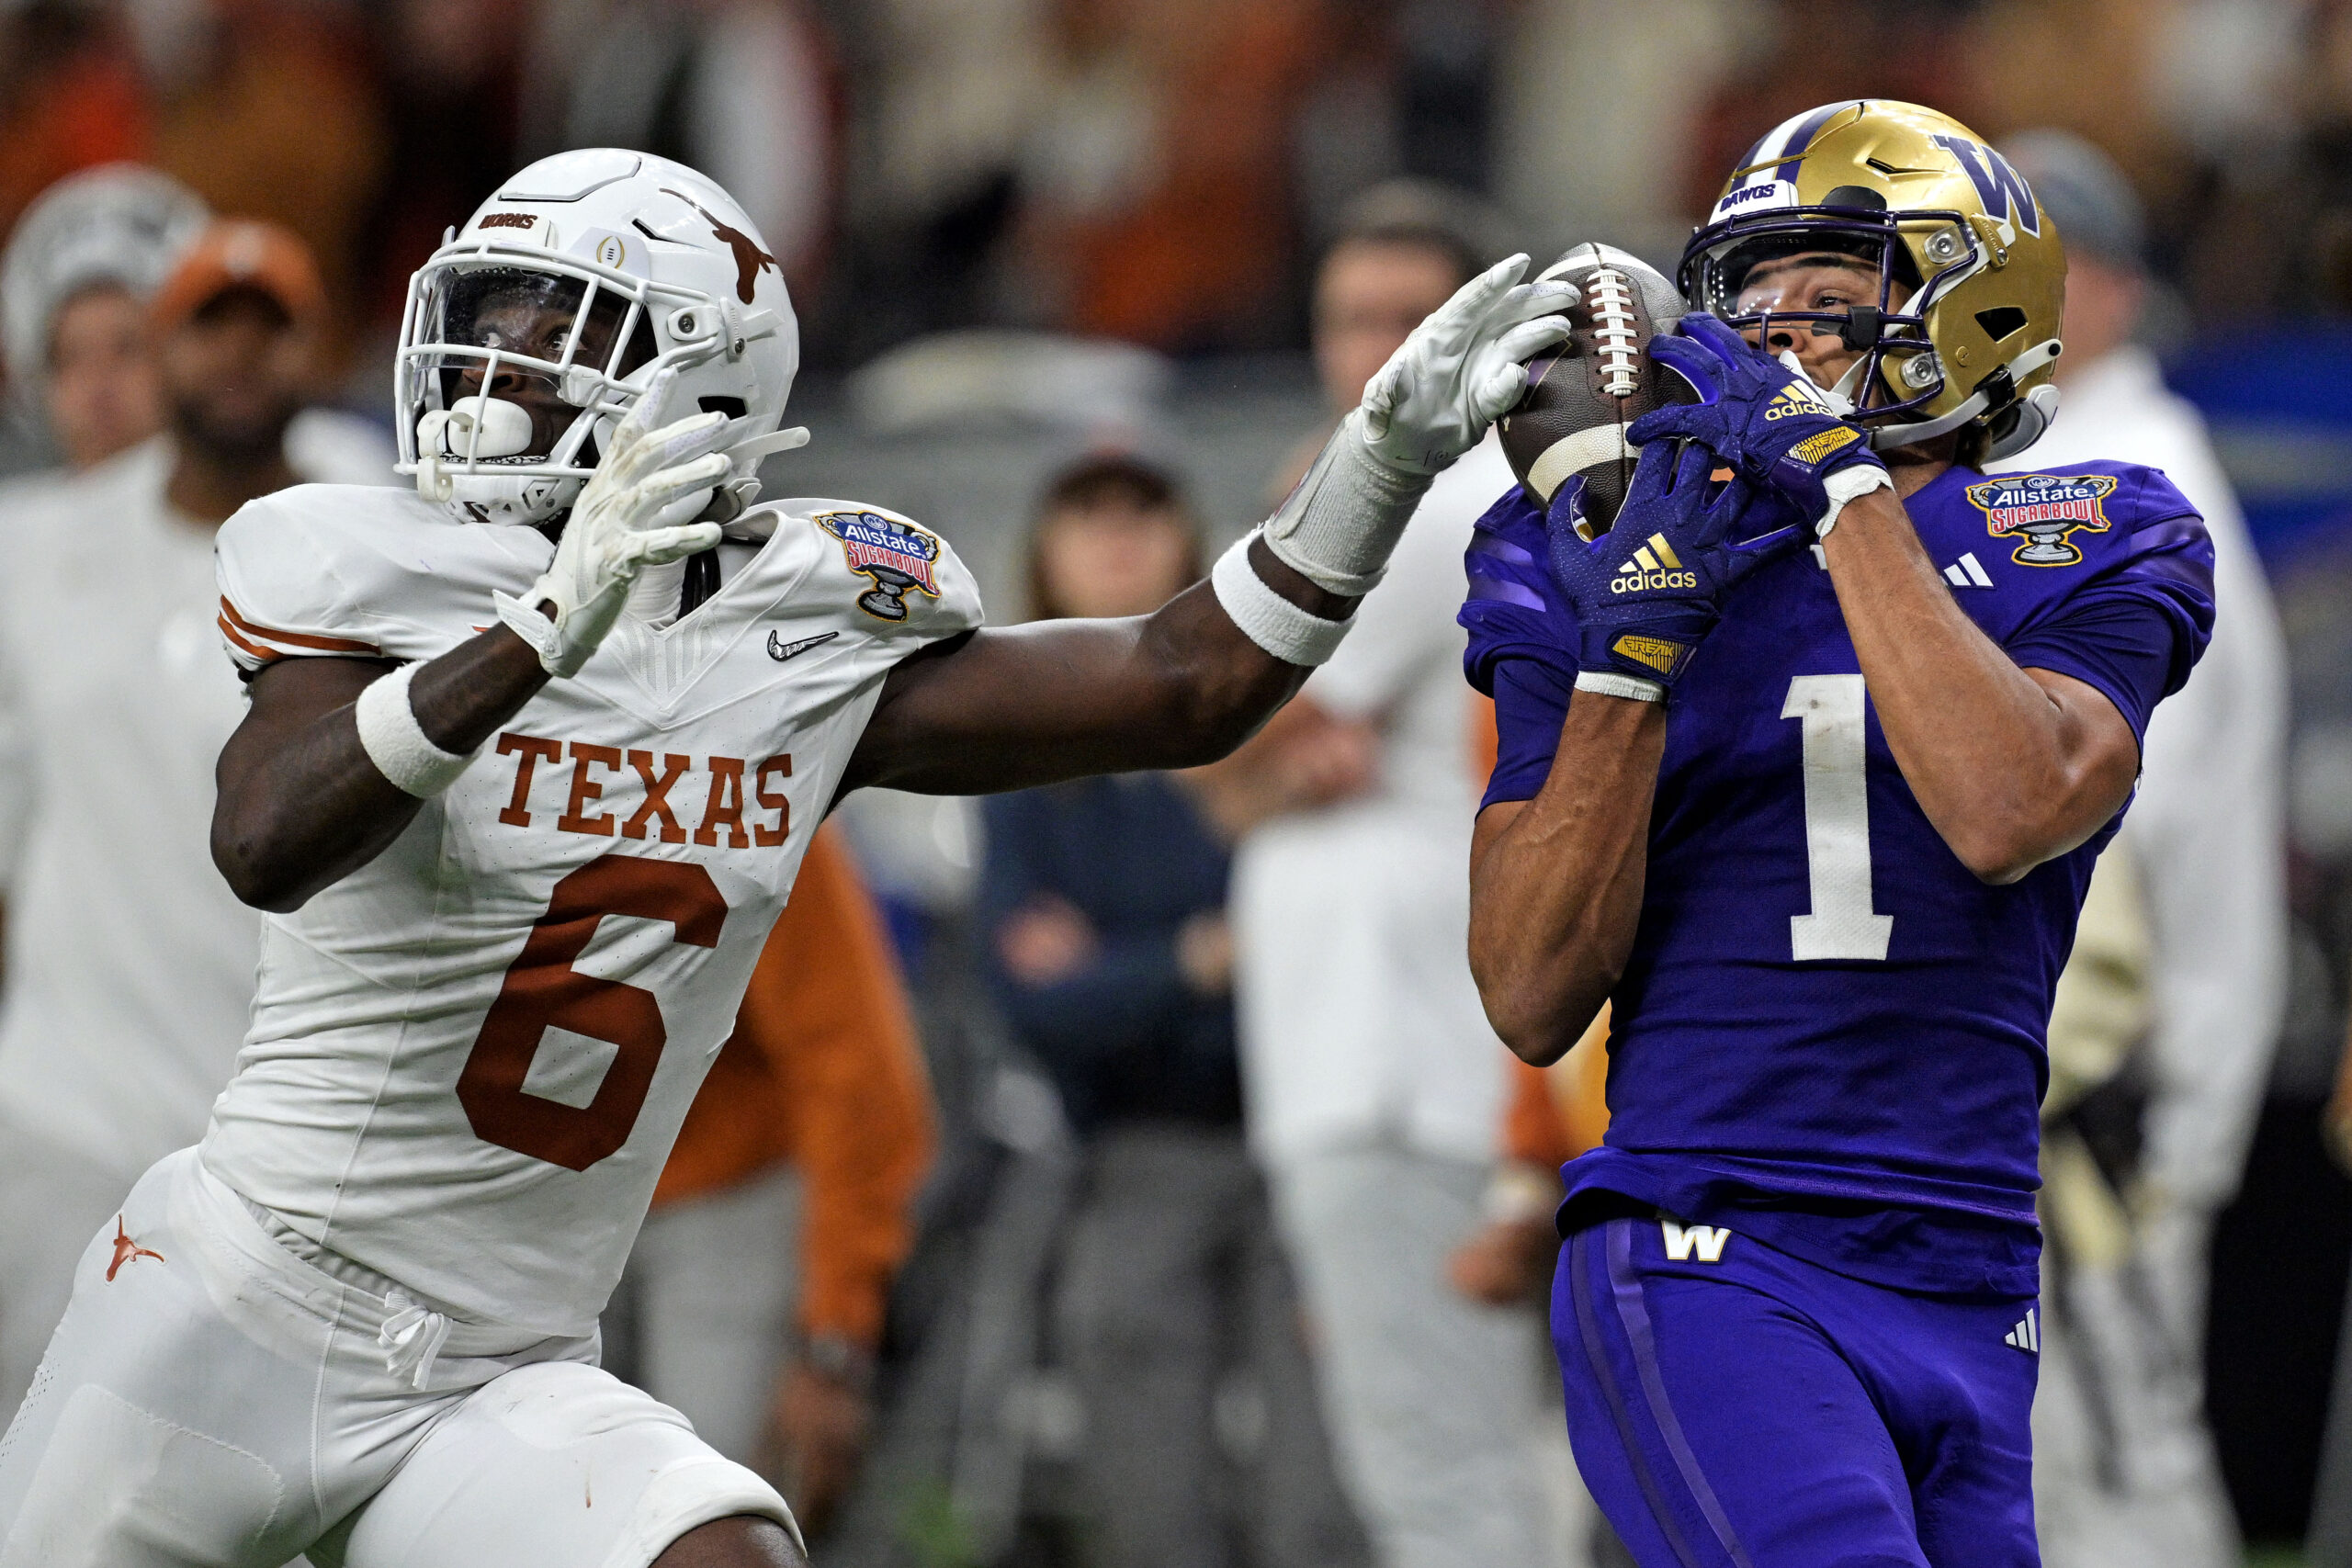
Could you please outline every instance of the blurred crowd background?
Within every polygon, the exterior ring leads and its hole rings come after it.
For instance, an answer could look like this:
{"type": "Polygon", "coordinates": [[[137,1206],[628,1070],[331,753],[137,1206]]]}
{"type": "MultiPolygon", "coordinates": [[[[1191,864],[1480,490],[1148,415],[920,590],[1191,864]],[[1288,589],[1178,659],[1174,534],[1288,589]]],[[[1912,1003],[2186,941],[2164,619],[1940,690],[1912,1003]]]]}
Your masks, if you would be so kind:
{"type": "MultiPolygon", "coordinates": [[[[299,473],[389,472],[390,360],[410,273],[514,168],[568,147],[626,145],[694,164],[738,196],[789,276],[805,352],[790,414],[815,441],[767,468],[768,493],[851,496],[897,508],[947,535],[979,573],[994,619],[1146,609],[1264,512],[1362,380],[1348,333],[1380,341],[1382,300],[1418,299],[1412,266],[1347,296],[1332,269],[1348,236],[1443,233],[1430,266],[1601,239],[1667,268],[1740,152],[1789,115],[1845,96],[1898,96],[1942,107],[1993,140],[2071,130],[2107,154],[2139,209],[2129,263],[2147,285],[2136,333],[2206,423],[2278,602],[2291,701],[2281,774],[2289,915],[2284,1022],[2259,1028],[2267,1084],[2238,1186],[2213,1229],[2205,1400],[2233,1517],[2255,1552],[2295,1552],[2336,1469],[2336,1550],[2352,1554],[2352,1444],[2324,1459],[2352,1244],[2352,1192],[2327,1140],[2352,976],[2352,4],[2343,0],[0,0],[0,237],[59,180],[111,163],[162,170],[220,215],[277,223],[308,249],[317,281],[267,289],[314,333],[300,390],[318,409],[299,473]]],[[[1314,1206],[1294,1183],[1277,1224],[1243,1149],[1275,1147],[1235,1067],[1234,973],[1271,963],[1227,917],[1228,852],[1261,871],[1302,818],[1381,788],[1410,684],[1403,676],[1229,776],[989,805],[876,795],[844,809],[826,968],[761,982],[777,1018],[826,1005],[922,1070],[816,1069],[766,1040],[717,1077],[697,1118],[744,1122],[730,1155],[673,1175],[663,1201],[737,1203],[648,1235],[685,1258],[699,1223],[747,1258],[831,1247],[830,1258],[775,1268],[775,1292],[827,1292],[827,1321],[766,1328],[784,1382],[737,1413],[746,1446],[780,1423],[823,1506],[820,1563],[1415,1562],[1362,1522],[1361,1455],[1332,1465],[1324,1427],[1351,1397],[1312,1302],[1337,1260],[1298,1256],[1314,1206]],[[1214,1470],[1209,1518],[1105,1520],[1170,1465],[1214,1470]],[[1119,1286],[1121,1240],[1159,1228],[1197,1294],[1141,1303],[1119,1286]],[[755,1109],[779,1092],[854,1109],[872,1147],[835,1147],[809,1114],[772,1136],[755,1109]],[[1210,1389],[1193,1436],[1135,1429],[1156,1376],[1210,1389]],[[1102,1076],[1118,1030],[1186,1043],[1148,1083],[1102,1076]]],[[[1566,1116],[1532,1133],[1490,1037],[1449,1043],[1496,1082],[1491,1131],[1445,1156],[1479,1172],[1445,1289],[1524,1354],[1525,1447],[1558,1562],[1606,1561],[1543,1395],[1546,1350],[1521,1281],[1544,1195],[1487,1179],[1532,1150],[1577,1144],[1576,1086],[1555,1087],[1566,1116]]],[[[40,394],[52,345],[28,344],[10,298],[0,509],[77,454],[40,394]]],[[[647,1254],[609,1336],[647,1378],[668,1311],[687,1340],[743,1331],[695,1314],[738,1281],[647,1254]]]]}

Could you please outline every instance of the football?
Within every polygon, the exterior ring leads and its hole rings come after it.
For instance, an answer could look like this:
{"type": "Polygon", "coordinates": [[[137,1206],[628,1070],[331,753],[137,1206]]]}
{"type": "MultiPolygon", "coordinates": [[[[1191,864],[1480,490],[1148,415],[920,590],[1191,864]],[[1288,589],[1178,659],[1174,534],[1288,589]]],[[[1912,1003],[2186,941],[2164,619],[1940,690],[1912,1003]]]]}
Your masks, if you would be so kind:
{"type": "Polygon", "coordinates": [[[1666,402],[1690,400],[1687,385],[1649,358],[1645,348],[1654,333],[1670,330],[1687,307],[1669,279],[1626,252],[1600,243],[1584,243],[1572,248],[1539,276],[1577,284],[1582,299],[1568,313],[1574,331],[1569,340],[1529,360],[1529,384],[1520,402],[1498,422],[1501,444],[1513,472],[1540,504],[1547,504],[1566,479],[1581,473],[1587,482],[1587,516],[1597,530],[1611,525],[1631,484],[1637,455],[1624,435],[1627,425],[1666,402]]]}

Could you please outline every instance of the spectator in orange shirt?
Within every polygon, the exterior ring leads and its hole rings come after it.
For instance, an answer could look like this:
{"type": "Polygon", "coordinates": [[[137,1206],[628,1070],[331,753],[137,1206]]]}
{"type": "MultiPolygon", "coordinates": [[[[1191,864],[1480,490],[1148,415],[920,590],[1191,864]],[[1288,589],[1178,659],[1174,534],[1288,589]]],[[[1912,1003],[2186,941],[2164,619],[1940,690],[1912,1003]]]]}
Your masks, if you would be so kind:
{"type": "Polygon", "coordinates": [[[143,158],[150,150],[152,124],[148,99],[128,37],[113,18],[96,6],[0,6],[0,236],[6,236],[25,209],[52,182],[77,170],[112,162],[143,158]]]}
{"type": "Polygon", "coordinates": [[[773,1468],[801,1522],[815,1531],[854,1477],[870,1424],[869,1383],[889,1281],[911,1243],[910,1204],[932,1159],[933,1134],[928,1083],[899,975],[877,911],[834,829],[819,832],[750,983],[737,1025],[688,1114],[606,1319],[609,1366],[687,1416],[699,1434],[728,1457],[773,1468]]]}
{"type": "Polygon", "coordinates": [[[1328,19],[1318,0],[1211,0],[1182,7],[1135,0],[1067,0],[1052,8],[1063,66],[1023,167],[1026,258],[1035,272],[1031,283],[1058,324],[1077,333],[1121,337],[1169,349],[1262,343],[1286,323],[1283,293],[1293,242],[1287,173],[1293,120],[1329,39],[1328,19]]]}

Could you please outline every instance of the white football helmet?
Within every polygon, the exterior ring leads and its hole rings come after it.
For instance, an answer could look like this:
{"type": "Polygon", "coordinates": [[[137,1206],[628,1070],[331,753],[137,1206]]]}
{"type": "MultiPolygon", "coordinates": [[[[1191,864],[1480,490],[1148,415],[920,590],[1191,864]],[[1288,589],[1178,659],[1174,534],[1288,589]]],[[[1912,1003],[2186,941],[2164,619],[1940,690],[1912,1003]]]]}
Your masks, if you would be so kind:
{"type": "Polygon", "coordinates": [[[755,496],[760,458],[805,441],[806,432],[776,433],[799,359],[797,323],[778,265],[735,199],[705,175],[667,159],[624,150],[595,148],[541,159],[509,180],[411,278],[395,373],[400,463],[427,500],[457,503],[478,521],[538,525],[570,508],[618,422],[662,367],[678,368],[668,420],[715,410],[726,412],[732,472],[704,515],[724,523],[755,496]]]}

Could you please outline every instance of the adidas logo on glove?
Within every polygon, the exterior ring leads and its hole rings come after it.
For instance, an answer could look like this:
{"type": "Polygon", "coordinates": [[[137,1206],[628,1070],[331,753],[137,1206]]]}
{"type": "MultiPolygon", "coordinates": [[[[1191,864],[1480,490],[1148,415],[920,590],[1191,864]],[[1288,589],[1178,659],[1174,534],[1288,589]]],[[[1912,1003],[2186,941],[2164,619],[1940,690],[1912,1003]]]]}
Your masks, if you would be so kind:
{"type": "Polygon", "coordinates": [[[1611,581],[1611,593],[1675,588],[1696,588],[1696,578],[1682,564],[1662,534],[1655,534],[1617,570],[1622,574],[1611,581]]]}
{"type": "Polygon", "coordinates": [[[1764,419],[1769,422],[1802,415],[1836,414],[1838,411],[1809,383],[1792,380],[1770,400],[1764,412],[1764,419]]]}

